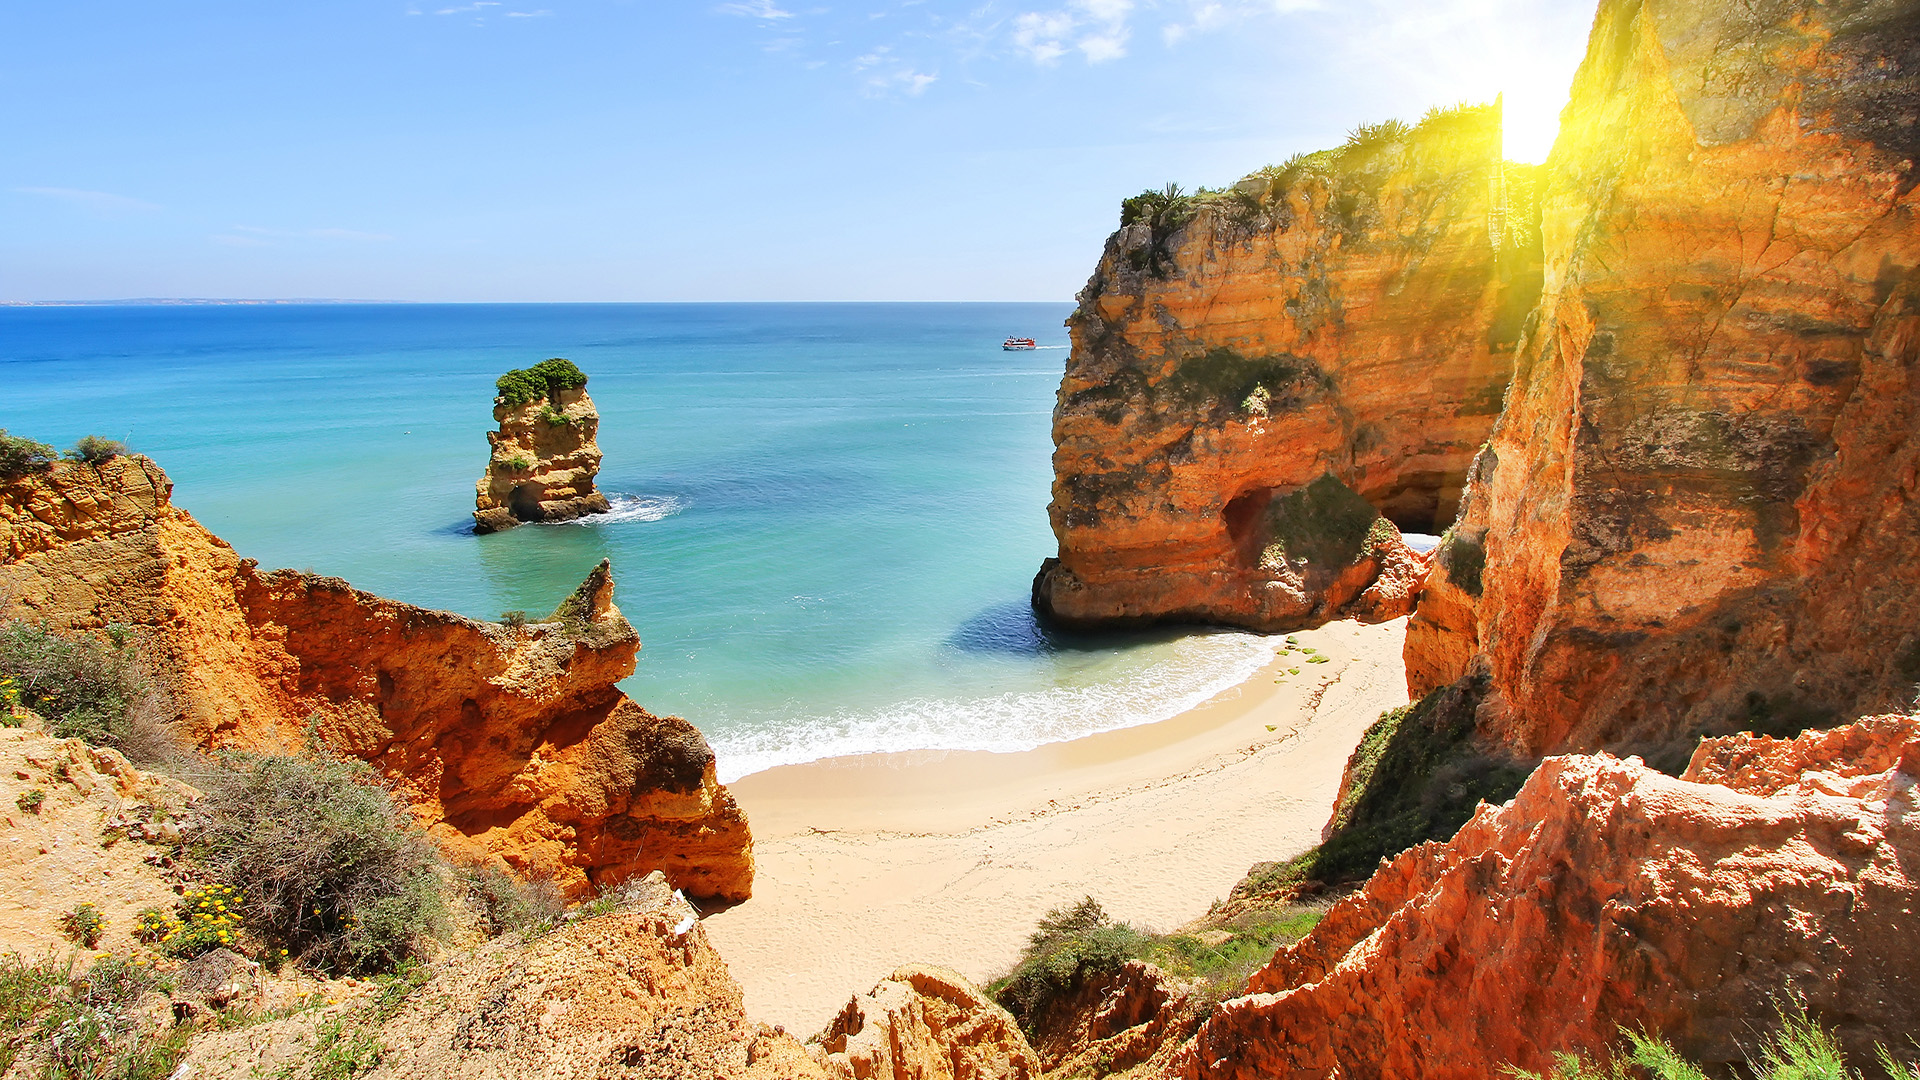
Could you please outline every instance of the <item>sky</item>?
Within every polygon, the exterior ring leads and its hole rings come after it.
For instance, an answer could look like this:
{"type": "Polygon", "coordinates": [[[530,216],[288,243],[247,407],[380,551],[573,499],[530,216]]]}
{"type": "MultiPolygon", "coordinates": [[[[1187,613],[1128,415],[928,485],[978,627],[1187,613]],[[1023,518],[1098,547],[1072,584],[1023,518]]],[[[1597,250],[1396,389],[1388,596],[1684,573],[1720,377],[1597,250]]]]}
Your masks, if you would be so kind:
{"type": "Polygon", "coordinates": [[[1293,153],[1337,145],[1354,126],[1505,93],[1509,158],[1543,159],[1592,23],[1592,0],[745,0],[677,3],[654,0],[172,0],[0,0],[0,98],[6,119],[0,162],[0,301],[174,297],[482,301],[1068,301],[1090,273],[1125,196],[1166,183],[1218,186],[1293,153]]]}

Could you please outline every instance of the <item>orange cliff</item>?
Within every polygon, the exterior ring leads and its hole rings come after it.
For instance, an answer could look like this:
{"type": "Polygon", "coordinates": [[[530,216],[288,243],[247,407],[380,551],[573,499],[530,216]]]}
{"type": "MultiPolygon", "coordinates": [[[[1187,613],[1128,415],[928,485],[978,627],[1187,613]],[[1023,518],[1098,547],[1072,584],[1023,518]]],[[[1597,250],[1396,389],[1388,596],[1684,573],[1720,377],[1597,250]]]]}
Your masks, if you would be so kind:
{"type": "Polygon", "coordinates": [[[1498,107],[1440,111],[1413,130],[1382,124],[1345,146],[1253,175],[1230,191],[1190,201],[1151,194],[1128,202],[1127,223],[1111,239],[1069,322],[1073,345],[1056,404],[1052,523],[1060,551],[1035,580],[1035,606],[1062,622],[1088,624],[1178,620],[1221,622],[1268,630],[1291,629],[1348,616],[1377,621],[1407,613],[1427,567],[1387,525],[1433,533],[1451,521],[1469,463],[1500,410],[1521,318],[1537,296],[1539,261],[1531,214],[1532,170],[1501,164],[1498,107]]]}
{"type": "Polygon", "coordinates": [[[1679,779],[1607,755],[1548,758],[1506,807],[1485,806],[1451,841],[1423,844],[1384,864],[1361,891],[1337,902],[1308,936],[1281,951],[1248,982],[1247,995],[1220,1003],[1190,1041],[1157,1061],[1149,1074],[1195,1080],[1238,1078],[1408,1077],[1469,1080],[1552,1066],[1554,1052],[1605,1053],[1621,1041],[1621,1028],[1659,1033],[1690,1059],[1711,1067],[1742,1060],[1742,1045],[1775,1026],[1781,995],[1798,995],[1856,1061],[1872,1061],[1875,1044],[1901,1048],[1920,1021],[1920,940],[1912,932],[1920,862],[1920,719],[1887,715],[1788,741],[1746,736],[1707,740],[1679,779]]]}
{"type": "Polygon", "coordinates": [[[596,443],[599,415],[585,388],[588,379],[571,362],[556,358],[505,375],[492,412],[499,429],[487,434],[491,449],[487,471],[476,484],[475,532],[486,534],[529,522],[563,521],[610,510],[606,496],[595,489],[595,481],[603,456],[596,443]]]}
{"type": "Polygon", "coordinates": [[[696,728],[677,717],[655,717],[627,698],[614,684],[633,672],[640,639],[612,602],[612,577],[604,561],[560,608],[557,621],[509,626],[423,609],[352,589],[342,580],[284,570],[262,572],[170,502],[171,481],[144,456],[119,456],[99,465],[64,463],[0,482],[0,614],[75,630],[120,622],[139,628],[141,649],[177,711],[182,732],[201,747],[299,748],[313,728],[329,747],[367,759],[397,781],[435,837],[456,856],[502,859],[523,874],[551,876],[568,894],[583,895],[658,868],[689,895],[735,902],[750,896],[753,868],[749,825],[728,791],[716,782],[713,754],[696,728]]]}
{"type": "Polygon", "coordinates": [[[1905,704],[1920,675],[1920,272],[1916,150],[1920,148],[1920,6],[1911,0],[1841,7],[1767,2],[1743,4],[1602,2],[1540,195],[1547,282],[1520,349],[1514,382],[1465,506],[1409,629],[1405,658],[1415,696],[1475,670],[1490,674],[1492,693],[1480,712],[1483,732],[1526,754],[1603,746],[1641,748],[1677,762],[1699,732],[1797,729],[1905,704]]]}

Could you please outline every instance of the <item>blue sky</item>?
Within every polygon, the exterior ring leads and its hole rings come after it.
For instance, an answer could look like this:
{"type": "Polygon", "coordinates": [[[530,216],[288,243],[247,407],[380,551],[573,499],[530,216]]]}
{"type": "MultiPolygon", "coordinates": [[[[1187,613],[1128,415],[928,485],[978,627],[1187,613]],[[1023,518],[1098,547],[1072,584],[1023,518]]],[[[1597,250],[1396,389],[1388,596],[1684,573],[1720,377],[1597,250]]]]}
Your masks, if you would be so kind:
{"type": "Polygon", "coordinates": [[[328,0],[323,2],[0,1],[0,96],[7,118],[0,164],[0,300],[150,297],[309,297],[453,301],[894,300],[1067,300],[1085,281],[1124,196],[1163,182],[1219,185],[1292,153],[1337,144],[1354,125],[1507,92],[1510,156],[1539,159],[1584,47],[1593,4],[1555,0],[934,0],[657,2],[328,0]]]}

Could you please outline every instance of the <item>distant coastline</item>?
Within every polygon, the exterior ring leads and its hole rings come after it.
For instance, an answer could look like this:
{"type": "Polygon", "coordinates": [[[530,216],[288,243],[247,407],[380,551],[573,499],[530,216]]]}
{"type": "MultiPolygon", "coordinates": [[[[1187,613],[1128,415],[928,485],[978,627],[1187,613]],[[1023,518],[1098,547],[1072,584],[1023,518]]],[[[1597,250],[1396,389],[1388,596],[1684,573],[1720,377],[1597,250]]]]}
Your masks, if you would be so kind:
{"type": "Polygon", "coordinates": [[[233,306],[270,305],[275,306],[328,305],[407,304],[415,301],[312,298],[249,299],[238,298],[127,298],[96,300],[0,300],[0,307],[94,307],[117,306],[233,306]]]}

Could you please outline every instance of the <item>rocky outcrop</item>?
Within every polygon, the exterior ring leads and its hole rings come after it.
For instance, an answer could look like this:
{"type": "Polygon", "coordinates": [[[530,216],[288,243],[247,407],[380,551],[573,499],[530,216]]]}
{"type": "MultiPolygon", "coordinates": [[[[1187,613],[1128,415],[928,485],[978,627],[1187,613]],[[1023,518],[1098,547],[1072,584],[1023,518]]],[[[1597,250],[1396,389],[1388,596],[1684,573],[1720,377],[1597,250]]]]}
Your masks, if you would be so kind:
{"type": "Polygon", "coordinates": [[[200,792],[171,778],[134,768],[117,750],[89,746],[77,739],[58,739],[30,727],[0,727],[0,883],[0,952],[32,957],[65,953],[73,944],[62,929],[60,918],[81,903],[92,903],[107,920],[97,947],[120,952],[132,947],[137,913],[150,906],[171,907],[176,900],[173,877],[163,867],[181,839],[181,823],[200,792]]]}
{"type": "Polygon", "coordinates": [[[1039,1080],[1042,1066],[1012,1017],[959,974],[942,968],[912,965],[900,968],[866,994],[852,998],[827,1029],[808,1042],[808,1049],[834,1080],[1039,1080]]]}
{"type": "Polygon", "coordinates": [[[1540,195],[1547,286],[1520,348],[1514,381],[1469,499],[1408,633],[1407,668],[1415,695],[1477,669],[1492,677],[1482,730],[1522,754],[1602,747],[1664,749],[1676,765],[1698,732],[1789,731],[1907,703],[1920,679],[1920,400],[1920,195],[1920,4],[1905,0],[1819,5],[1770,0],[1736,6],[1699,0],[1604,0],[1540,195]]]}
{"type": "Polygon", "coordinates": [[[747,1020],[739,988],[708,941],[693,909],[658,876],[631,884],[618,912],[588,919],[534,940],[502,938],[437,965],[433,977],[385,1015],[376,1001],[342,1002],[337,1008],[297,1010],[291,1017],[201,1036],[172,1075],[179,1080],[230,1080],[270,1074],[310,1075],[302,1066],[333,1029],[333,1041],[358,1047],[368,1080],[419,1078],[655,1078],[659,1080],[824,1080],[826,1074],[790,1035],[747,1020]]]}
{"type": "Polygon", "coordinates": [[[1740,1043],[1771,1027],[1780,994],[1799,995],[1856,1060],[1873,1060],[1872,1044],[1899,1045],[1920,1023],[1920,940],[1911,932],[1920,863],[1920,719],[1885,715],[1789,741],[1749,736],[1706,740],[1681,779],[1605,755],[1556,757],[1545,761],[1508,806],[1483,808],[1450,842],[1420,845],[1383,865],[1361,891],[1335,904],[1317,927],[1251,978],[1246,996],[1221,1003],[1166,1073],[1192,1078],[1368,1076],[1466,1080],[1549,1066],[1556,1051],[1606,1052],[1624,1027],[1661,1033],[1688,1058],[1711,1066],[1741,1060],[1740,1043]]]}
{"type": "Polygon", "coordinates": [[[551,876],[569,894],[582,895],[658,868],[692,896],[738,902],[752,890],[751,839],[743,813],[715,778],[713,756],[700,732],[679,717],[656,717],[629,700],[614,684],[634,671],[639,638],[613,604],[611,571],[603,562],[548,620],[513,627],[415,607],[352,589],[342,580],[288,571],[262,571],[169,502],[171,483],[144,457],[121,457],[102,467],[68,463],[0,486],[0,550],[32,552],[0,564],[1,613],[72,630],[121,623],[138,628],[143,656],[172,697],[184,737],[202,747],[298,749],[313,731],[331,747],[367,759],[398,781],[432,834],[457,855],[502,860],[524,874],[551,876]]]}
{"type": "Polygon", "coordinates": [[[1156,965],[1131,959],[1110,974],[1089,978],[1074,994],[1050,1009],[1032,1041],[1049,1076],[1118,1075],[1137,1068],[1150,1075],[1197,1030],[1211,1004],[1194,993],[1194,986],[1171,978],[1156,965]]]}
{"type": "Polygon", "coordinates": [[[1055,408],[1052,523],[1060,551],[1035,580],[1035,606],[1062,621],[1083,624],[1195,619],[1271,630],[1304,627],[1342,617],[1385,620],[1407,612],[1426,563],[1406,550],[1393,526],[1435,532],[1453,517],[1469,463],[1499,412],[1523,315],[1538,294],[1538,247],[1532,226],[1530,170],[1500,164],[1497,108],[1439,111],[1414,130],[1385,125],[1358,133],[1350,145],[1255,174],[1229,193],[1193,201],[1152,195],[1129,201],[1127,223],[1110,240],[1070,322],[1073,345],[1055,408]],[[1329,503],[1330,517],[1303,515],[1302,501],[1329,503]]]}
{"type": "Polygon", "coordinates": [[[610,503],[593,485],[603,457],[595,441],[600,417],[585,390],[587,377],[568,361],[555,359],[501,377],[493,411],[498,430],[488,433],[491,454],[487,470],[476,486],[475,532],[485,534],[528,522],[563,521],[609,511],[610,503]]]}

